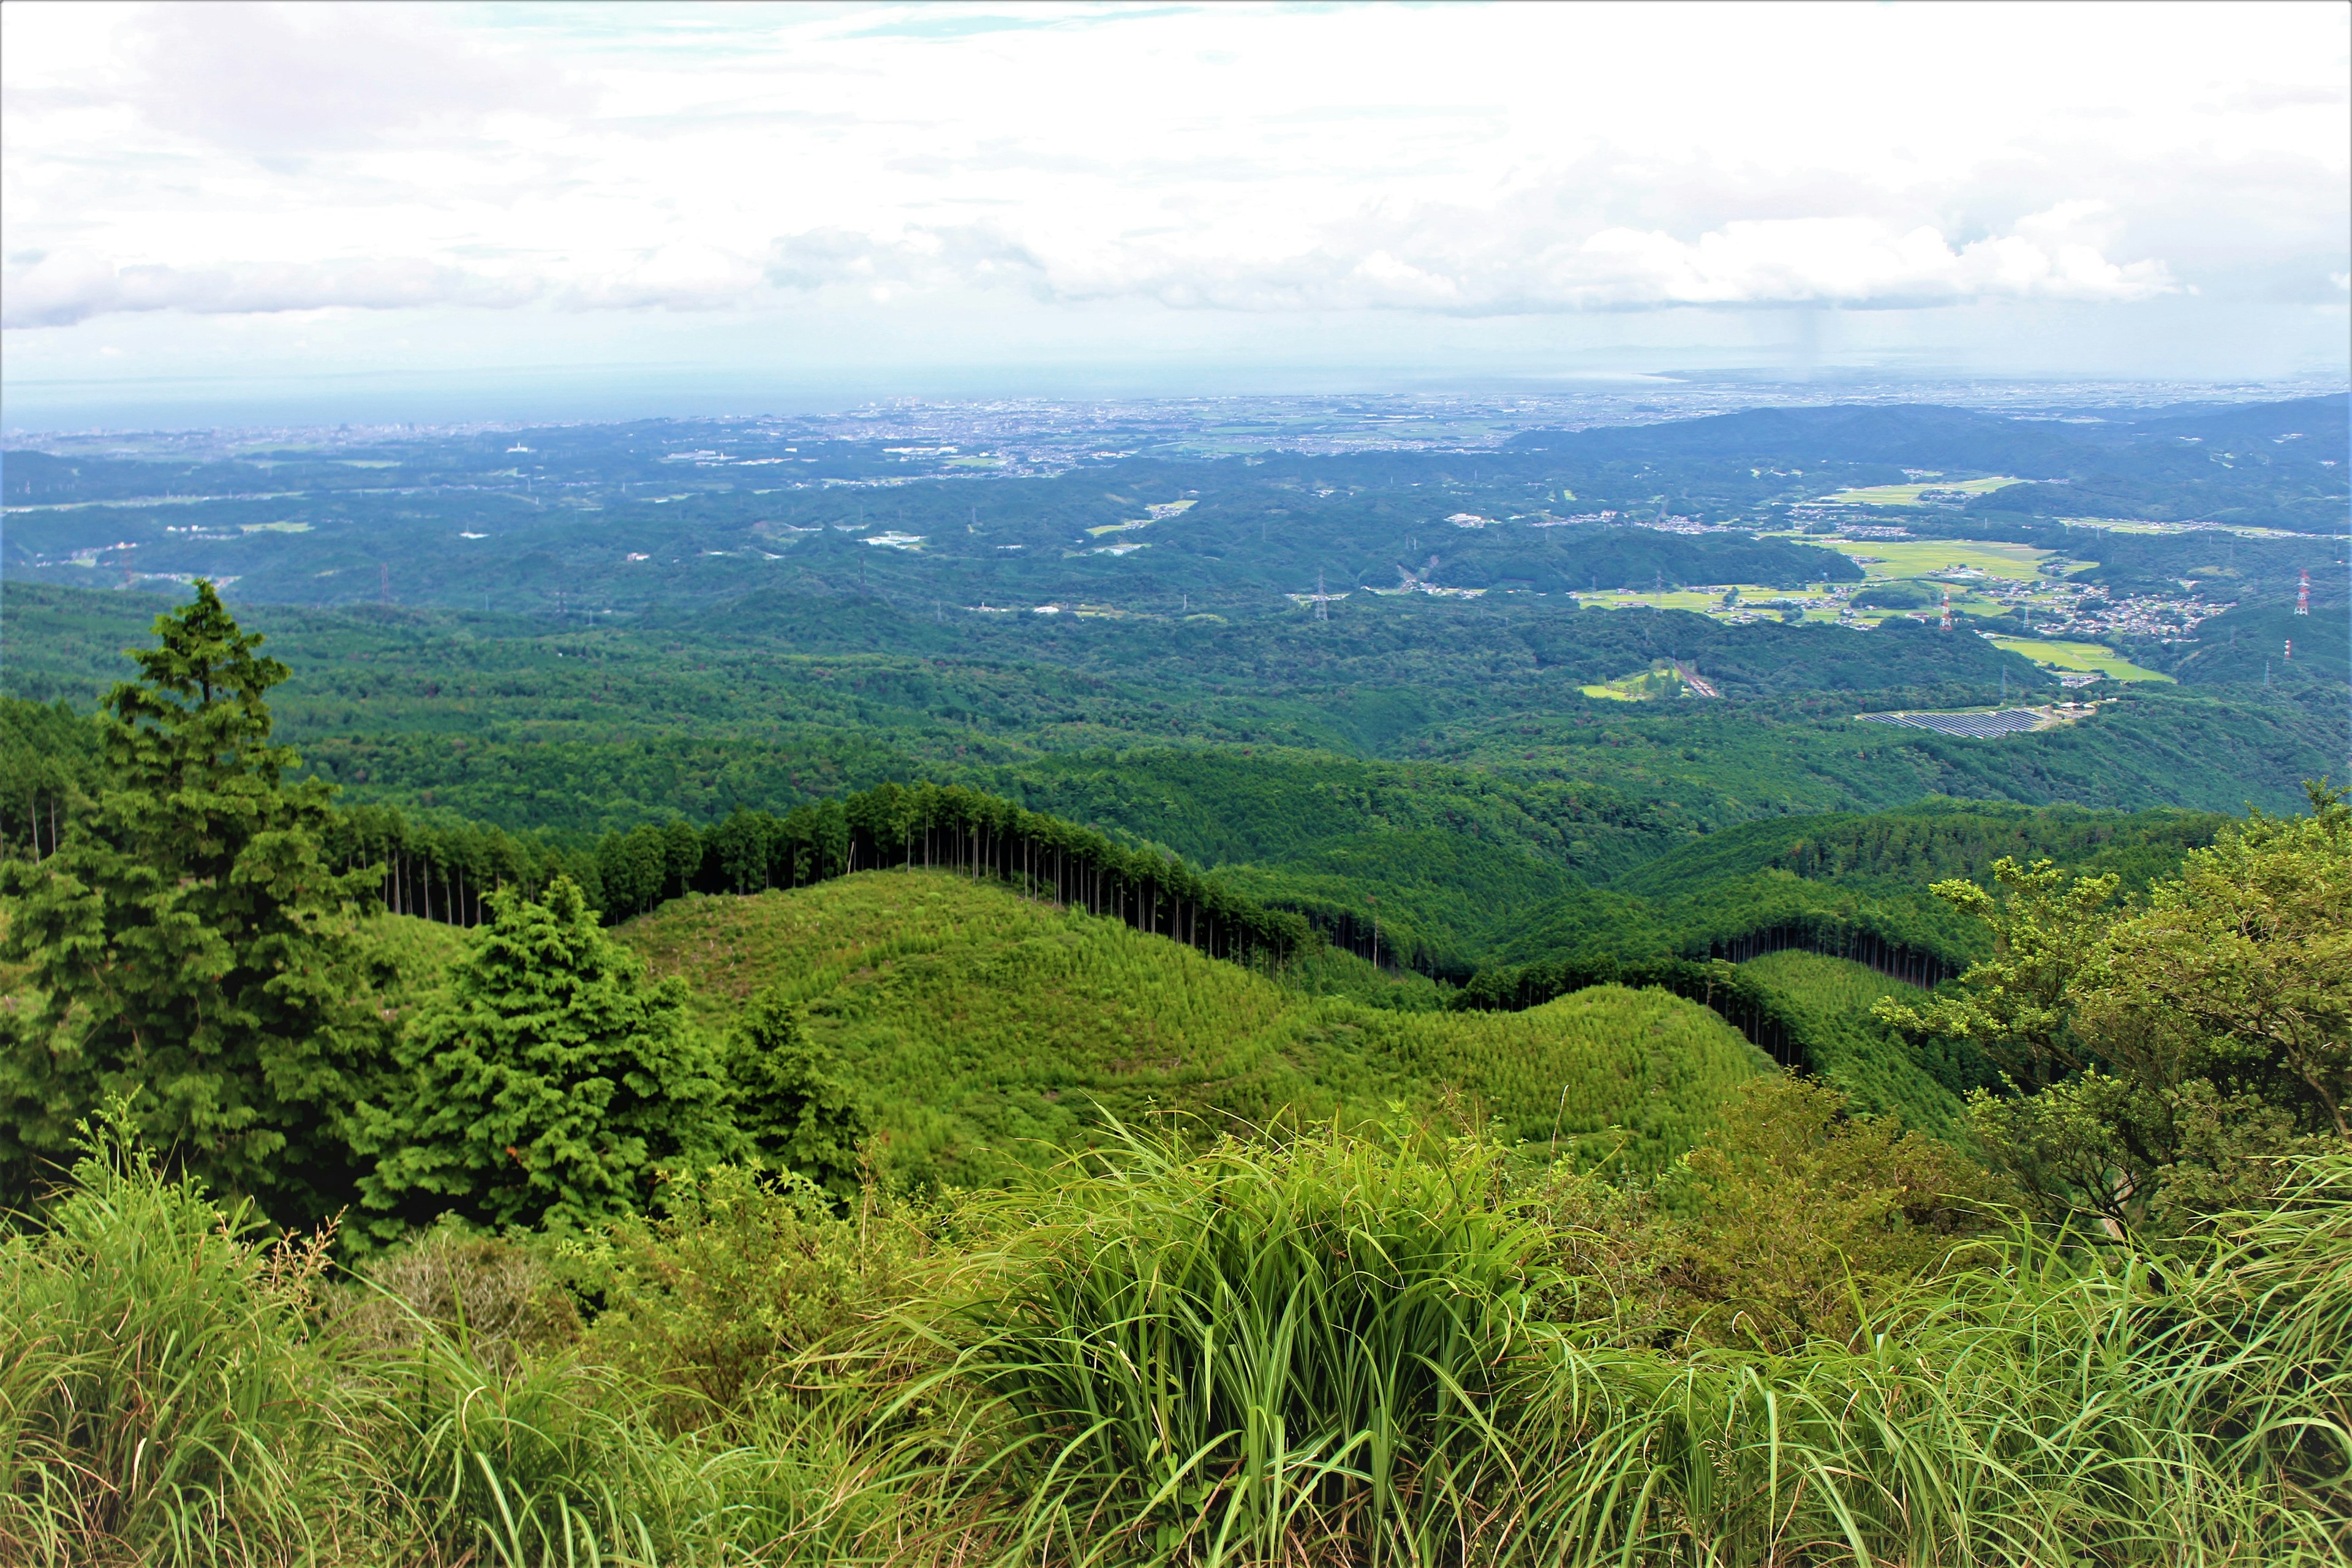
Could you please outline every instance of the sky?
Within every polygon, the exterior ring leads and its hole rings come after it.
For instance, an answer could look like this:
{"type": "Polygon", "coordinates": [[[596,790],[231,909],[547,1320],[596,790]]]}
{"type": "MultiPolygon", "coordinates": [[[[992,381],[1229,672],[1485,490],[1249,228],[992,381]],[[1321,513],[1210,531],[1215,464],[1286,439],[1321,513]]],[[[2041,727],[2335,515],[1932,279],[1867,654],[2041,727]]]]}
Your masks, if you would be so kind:
{"type": "Polygon", "coordinates": [[[1364,390],[1729,369],[1802,375],[1849,365],[1919,375],[2246,380],[2344,376],[2352,355],[2352,8],[2340,5],[121,5],[9,0],[0,16],[0,422],[18,428],[309,410],[323,420],[541,417],[827,407],[863,398],[1364,390]]]}

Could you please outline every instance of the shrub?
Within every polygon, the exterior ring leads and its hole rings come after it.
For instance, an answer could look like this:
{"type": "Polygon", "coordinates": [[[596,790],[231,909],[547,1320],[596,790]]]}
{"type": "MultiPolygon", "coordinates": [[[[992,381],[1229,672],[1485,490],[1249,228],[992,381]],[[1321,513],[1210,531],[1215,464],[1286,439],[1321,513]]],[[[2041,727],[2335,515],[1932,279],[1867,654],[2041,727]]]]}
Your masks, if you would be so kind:
{"type": "Polygon", "coordinates": [[[664,1405],[673,1422],[703,1420],[739,1412],[782,1373],[827,1380],[835,1373],[808,1364],[810,1356],[828,1341],[844,1341],[907,1298],[926,1277],[927,1237],[912,1218],[877,1206],[871,1195],[856,1217],[841,1217],[829,1194],[804,1176],[773,1178],[740,1167],[721,1167],[679,1176],[666,1188],[661,1217],[616,1225],[595,1262],[605,1307],[589,1335],[592,1352],[665,1391],[664,1405]]]}
{"type": "MultiPolygon", "coordinates": [[[[380,1102],[364,1108],[361,1151],[379,1157],[362,1187],[370,1206],[415,1219],[451,1212],[477,1225],[592,1226],[630,1212],[647,1198],[660,1165],[719,1153],[732,1143],[719,1061],[683,1016],[684,986],[675,981],[646,985],[637,960],[600,931],[576,884],[559,876],[540,903],[511,889],[490,895],[493,921],[476,931],[447,984],[404,1033],[397,1052],[400,1070],[383,1084],[380,1102]]],[[[398,1219],[373,1221],[379,1234],[398,1231],[398,1219]]]]}
{"type": "Polygon", "coordinates": [[[1994,1204],[2007,1190],[1958,1151],[1886,1118],[1847,1115],[1844,1096],[1822,1084],[1780,1075],[1741,1085],[1721,1124],[1659,1181],[1618,1185],[1597,1171],[1548,1166],[1527,1186],[1523,1199],[1545,1224],[1566,1289],[1563,1316],[1611,1323],[1613,1342],[1681,1351],[1705,1345],[1744,1345],[1788,1352],[1817,1338],[1843,1342],[1870,1321],[1874,1310],[1937,1274],[1971,1240],[2003,1223],[1994,1204]]]}
{"type": "Polygon", "coordinates": [[[362,1266],[362,1285],[351,1297],[345,1324],[373,1347],[394,1352],[412,1350],[429,1334],[447,1335],[491,1367],[504,1373],[516,1370],[524,1356],[560,1349],[579,1340],[582,1325],[572,1298],[540,1248],[444,1225],[362,1266]]]}

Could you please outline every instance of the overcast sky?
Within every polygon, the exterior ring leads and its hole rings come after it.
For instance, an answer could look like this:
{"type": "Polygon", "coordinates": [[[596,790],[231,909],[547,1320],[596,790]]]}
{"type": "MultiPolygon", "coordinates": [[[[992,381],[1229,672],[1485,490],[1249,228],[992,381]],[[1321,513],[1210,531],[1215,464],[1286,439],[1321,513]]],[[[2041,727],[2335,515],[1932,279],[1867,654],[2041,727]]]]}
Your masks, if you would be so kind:
{"type": "Polygon", "coordinates": [[[5,93],[5,372],[11,419],[110,384],[204,399],[264,385],[464,387],[710,387],[860,394],[1370,384],[1696,367],[1844,364],[2040,375],[2271,377],[2347,368],[2352,9],[2342,5],[1315,6],[110,5],[13,1],[0,10],[5,93]]]}

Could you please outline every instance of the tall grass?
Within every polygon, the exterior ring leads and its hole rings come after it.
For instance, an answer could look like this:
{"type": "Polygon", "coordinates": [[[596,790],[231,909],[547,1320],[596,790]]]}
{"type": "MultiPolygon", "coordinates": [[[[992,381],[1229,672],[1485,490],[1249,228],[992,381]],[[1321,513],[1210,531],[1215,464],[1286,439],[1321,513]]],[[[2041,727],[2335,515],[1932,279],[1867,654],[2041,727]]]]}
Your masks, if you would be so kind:
{"type": "Polygon", "coordinates": [[[689,1269],[695,1310],[719,1324],[732,1291],[748,1313],[824,1270],[708,1267],[711,1247],[764,1226],[776,1247],[876,1246],[855,1217],[783,1226],[707,1204],[677,1224],[735,1228],[672,1237],[607,1287],[611,1334],[655,1321],[657,1383],[571,1342],[497,1343],[482,1285],[417,1286],[417,1308],[338,1306],[314,1249],[269,1246],[104,1128],[65,1193],[0,1246],[0,1561],[35,1564],[417,1564],[438,1568],[856,1563],[1360,1563],[2032,1565],[2342,1563],[2352,1549],[2352,1152],[2313,1161],[2279,1204],[2223,1220],[2198,1256],[2147,1258],[2021,1230],[1926,1284],[1855,1304],[1857,1331],[1776,1352],[1730,1347],[1668,1354],[1559,1311],[1580,1294],[1549,1271],[1578,1255],[1512,1184],[1517,1157],[1484,1142],[1325,1131],[1186,1152],[1133,1137],[1029,1188],[949,1215],[879,1298],[818,1338],[779,1334],[772,1374],[697,1384],[698,1338],[658,1321],[689,1269]]]}
{"type": "Polygon", "coordinates": [[[309,1332],[309,1310],[323,1258],[317,1247],[262,1247],[244,1210],[222,1215],[194,1184],[167,1179],[121,1130],[119,1115],[99,1124],[65,1194],[43,1215],[44,1230],[0,1238],[0,1558],[47,1566],[110,1559],[186,1564],[318,1551],[341,1500],[332,1479],[353,1461],[363,1409],[332,1373],[330,1358],[309,1332]]]}
{"type": "Polygon", "coordinates": [[[2064,1249],[2027,1230],[1990,1245],[1979,1265],[1880,1308],[1848,1342],[1816,1342],[1786,1358],[1706,1352],[1678,1363],[1599,1347],[1556,1325],[1528,1384],[1518,1451],[1544,1479],[1529,1512],[1554,1518],[1548,1560],[1563,1563],[2342,1563],[2352,1549],[2352,1153],[2314,1163],[2284,1206],[2242,1216],[2194,1261],[2163,1269],[2132,1256],[2064,1249]]]}
{"type": "Polygon", "coordinates": [[[877,1560],[919,1515],[929,1470],[886,1444],[867,1453],[838,1409],[771,1410],[733,1436],[669,1435],[644,1419],[655,1402],[633,1379],[565,1353],[525,1355],[480,1337],[462,1312],[438,1321],[360,1286],[325,1289],[320,1247],[266,1245],[241,1209],[223,1215],[197,1184],[169,1178],[116,1122],[105,1122],[38,1226],[0,1238],[0,1563],[64,1568],[102,1564],[500,1564],[530,1567],[877,1560]]]}
{"type": "Polygon", "coordinates": [[[1432,1158],[1407,1143],[1320,1132],[1274,1148],[1227,1142],[1189,1161],[1132,1137],[1116,1154],[1064,1173],[1009,1243],[986,1259],[976,1312],[986,1330],[964,1366],[1016,1416],[1021,1438],[1003,1452],[1029,1500],[1017,1522],[1023,1548],[1055,1561],[1124,1562],[1175,1553],[1209,1563],[1313,1559],[1425,1562],[1478,1521],[1488,1489],[1507,1474],[1493,1423],[1496,1384],[1528,1342],[1530,1271],[1544,1242],[1539,1231],[1502,1206],[1498,1152],[1472,1144],[1456,1159],[1432,1158]]]}

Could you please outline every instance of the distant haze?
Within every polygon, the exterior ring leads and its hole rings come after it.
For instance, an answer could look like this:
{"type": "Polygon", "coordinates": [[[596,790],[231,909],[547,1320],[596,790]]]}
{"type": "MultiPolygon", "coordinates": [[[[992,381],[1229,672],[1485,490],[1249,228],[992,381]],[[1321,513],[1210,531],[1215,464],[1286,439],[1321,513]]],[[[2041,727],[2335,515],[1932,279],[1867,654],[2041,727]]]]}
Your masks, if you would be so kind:
{"type": "Polygon", "coordinates": [[[0,11],[6,135],[0,199],[0,422],[11,426],[616,416],[826,407],[869,397],[1118,396],[1557,384],[1638,372],[2338,382],[2351,361],[2352,9],[2342,5],[1320,6],[62,5],[18,0],[0,11]]]}

